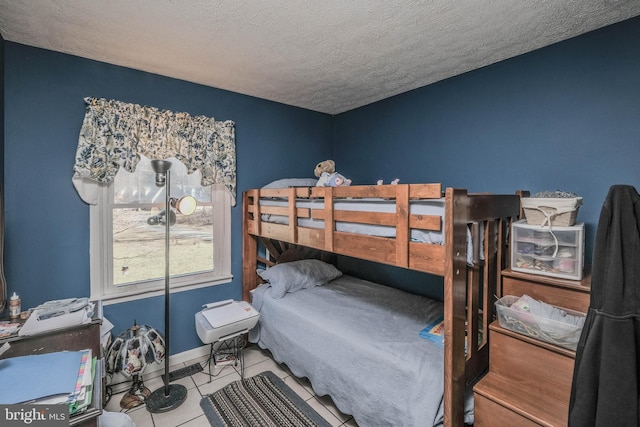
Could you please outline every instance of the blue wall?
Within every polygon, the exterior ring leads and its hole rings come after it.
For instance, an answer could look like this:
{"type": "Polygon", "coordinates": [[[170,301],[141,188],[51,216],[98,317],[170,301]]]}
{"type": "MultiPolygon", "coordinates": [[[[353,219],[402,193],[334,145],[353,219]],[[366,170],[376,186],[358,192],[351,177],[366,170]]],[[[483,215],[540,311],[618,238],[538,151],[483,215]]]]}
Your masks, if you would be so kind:
{"type": "MultiPolygon", "coordinates": [[[[71,183],[73,160],[84,109],[83,96],[102,97],[236,121],[238,192],[279,178],[312,176],[313,167],[320,159],[335,158],[339,170],[359,184],[398,178],[403,182],[441,182],[446,186],[465,187],[471,191],[512,192],[517,189],[574,191],[586,199],[578,218],[587,224],[587,256],[589,260],[599,212],[610,185],[617,183],[640,184],[640,17],[333,117],[238,94],[9,42],[4,42],[5,95],[4,169],[7,229],[5,262],[9,289],[22,295],[24,309],[50,299],[89,295],[89,209],[78,197],[71,183]]],[[[203,302],[241,297],[241,245],[240,208],[235,207],[232,218],[233,284],[172,295],[172,354],[201,345],[193,325],[193,315],[203,302]]],[[[162,297],[104,307],[106,316],[116,324],[116,335],[135,321],[163,327],[162,297]]],[[[342,264],[353,269],[372,272],[386,284],[404,277],[415,284],[425,280],[425,276],[390,268],[380,272],[365,263],[345,259],[342,264]]]]}
{"type": "MultiPolygon", "coordinates": [[[[232,272],[235,280],[229,284],[172,295],[171,354],[202,345],[195,331],[193,316],[203,303],[230,298],[241,299],[241,192],[282,177],[312,177],[315,164],[331,155],[332,118],[327,115],[199,85],[5,41],[5,134],[6,270],[9,292],[16,291],[21,296],[24,310],[48,300],[89,295],[89,207],[80,200],[71,182],[72,171],[79,132],[85,111],[84,96],[101,97],[234,121],[236,128],[238,206],[232,209],[232,272]]],[[[105,316],[115,324],[114,333],[118,334],[135,321],[164,329],[163,298],[157,297],[133,302],[105,306],[105,316]]]]}
{"type": "Polygon", "coordinates": [[[527,189],[533,192],[562,189],[585,197],[577,219],[586,223],[586,259],[590,262],[600,209],[610,186],[614,184],[631,184],[640,190],[640,18],[635,18],[573,39],[366,106],[337,116],[335,120],[334,153],[337,169],[353,179],[355,184],[370,184],[381,178],[388,182],[397,177],[403,182],[442,182],[444,186],[467,188],[471,191],[511,193],[518,189],[527,189]]]}

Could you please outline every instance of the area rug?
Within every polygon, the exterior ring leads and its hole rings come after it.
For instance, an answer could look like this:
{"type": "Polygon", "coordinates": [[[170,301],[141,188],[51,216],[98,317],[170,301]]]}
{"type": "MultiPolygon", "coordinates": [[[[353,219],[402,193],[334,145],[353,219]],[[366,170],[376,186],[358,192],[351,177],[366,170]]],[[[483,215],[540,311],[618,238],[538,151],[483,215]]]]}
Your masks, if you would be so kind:
{"type": "Polygon", "coordinates": [[[209,395],[202,398],[200,404],[212,427],[238,427],[242,426],[263,427],[330,427],[329,423],[325,420],[279,378],[274,373],[267,371],[252,377],[236,381],[209,395]]]}

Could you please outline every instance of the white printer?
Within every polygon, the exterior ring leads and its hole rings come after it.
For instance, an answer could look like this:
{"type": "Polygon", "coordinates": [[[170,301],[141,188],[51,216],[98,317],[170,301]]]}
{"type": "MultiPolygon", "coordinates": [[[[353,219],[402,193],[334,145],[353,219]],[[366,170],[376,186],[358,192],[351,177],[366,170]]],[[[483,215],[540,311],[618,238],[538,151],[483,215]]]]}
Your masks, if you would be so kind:
{"type": "Polygon", "coordinates": [[[245,301],[227,300],[204,305],[202,310],[195,314],[196,332],[203,343],[210,344],[217,342],[223,338],[228,337],[250,330],[257,324],[260,314],[255,308],[245,301]]]}

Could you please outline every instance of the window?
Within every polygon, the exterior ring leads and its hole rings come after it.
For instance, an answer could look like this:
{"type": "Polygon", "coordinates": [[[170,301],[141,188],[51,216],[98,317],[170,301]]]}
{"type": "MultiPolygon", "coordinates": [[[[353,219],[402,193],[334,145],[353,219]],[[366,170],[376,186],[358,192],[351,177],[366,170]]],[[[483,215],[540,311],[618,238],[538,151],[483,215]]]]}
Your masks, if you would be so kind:
{"type": "MultiPolygon", "coordinates": [[[[160,294],[164,291],[165,253],[165,188],[155,186],[155,177],[149,159],[142,157],[134,173],[130,173],[121,168],[111,184],[101,186],[98,204],[90,207],[91,241],[91,298],[106,301],[126,301],[160,294]]],[[[230,281],[231,277],[230,242],[230,219],[231,197],[222,186],[201,187],[199,171],[188,175],[186,167],[179,161],[172,157],[171,178],[171,197],[179,198],[184,195],[193,195],[199,204],[196,210],[190,217],[170,212],[170,242],[169,246],[171,286],[172,292],[192,289],[230,281]]]]}

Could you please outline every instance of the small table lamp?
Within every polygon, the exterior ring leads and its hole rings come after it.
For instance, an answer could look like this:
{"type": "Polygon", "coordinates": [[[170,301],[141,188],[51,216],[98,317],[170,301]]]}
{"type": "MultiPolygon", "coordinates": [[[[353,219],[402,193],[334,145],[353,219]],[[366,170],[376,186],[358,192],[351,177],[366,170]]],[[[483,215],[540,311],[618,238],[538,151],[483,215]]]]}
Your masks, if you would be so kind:
{"type": "Polygon", "coordinates": [[[145,387],[141,376],[148,364],[164,361],[165,355],[165,341],[161,334],[154,328],[144,325],[137,325],[134,320],[134,325],[118,336],[111,345],[107,353],[107,370],[108,374],[122,373],[125,377],[133,379],[131,387],[121,400],[120,405],[122,409],[130,409],[145,403],[146,398],[152,393],[145,387]]]}

